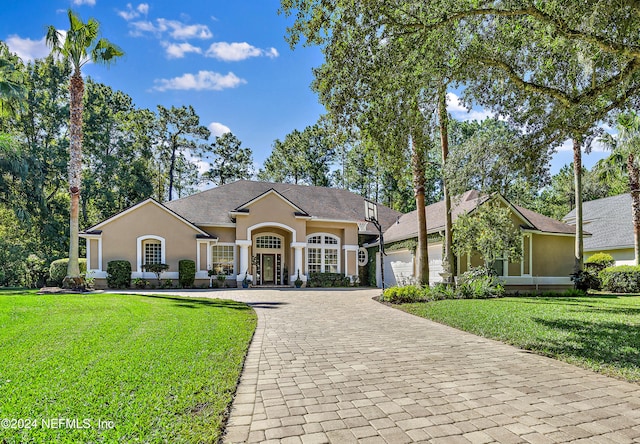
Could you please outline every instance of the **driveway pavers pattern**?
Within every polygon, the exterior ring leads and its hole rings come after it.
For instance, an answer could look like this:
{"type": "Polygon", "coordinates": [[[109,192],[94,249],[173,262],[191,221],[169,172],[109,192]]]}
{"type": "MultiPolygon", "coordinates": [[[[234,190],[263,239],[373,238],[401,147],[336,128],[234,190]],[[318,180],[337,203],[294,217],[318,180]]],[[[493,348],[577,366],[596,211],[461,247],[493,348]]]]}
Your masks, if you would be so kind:
{"type": "Polygon", "coordinates": [[[258,313],[258,327],[251,345],[226,430],[225,443],[264,442],[297,443],[405,443],[412,442],[453,443],[544,443],[567,442],[627,443],[640,442],[640,386],[614,379],[410,315],[372,301],[378,290],[274,290],[253,289],[214,294],[249,303],[258,313]]]}

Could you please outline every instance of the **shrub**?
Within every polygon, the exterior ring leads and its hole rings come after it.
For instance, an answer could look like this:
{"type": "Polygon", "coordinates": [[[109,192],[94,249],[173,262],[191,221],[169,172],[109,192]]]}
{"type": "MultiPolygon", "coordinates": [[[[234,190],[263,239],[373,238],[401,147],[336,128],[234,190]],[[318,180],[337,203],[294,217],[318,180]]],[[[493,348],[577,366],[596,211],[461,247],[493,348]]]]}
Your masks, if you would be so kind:
{"type": "Polygon", "coordinates": [[[173,284],[173,281],[170,279],[164,279],[160,284],[160,288],[164,289],[171,288],[172,288],[173,284]]]}
{"type": "Polygon", "coordinates": [[[149,284],[149,281],[146,280],[142,278],[135,278],[132,280],[132,284],[135,288],[142,289],[146,288],[149,284]]]}
{"type": "Polygon", "coordinates": [[[413,285],[408,285],[402,287],[396,286],[385,289],[381,299],[386,302],[394,304],[398,304],[418,302],[422,302],[428,300],[428,290],[419,286],[413,285]]]}
{"type": "Polygon", "coordinates": [[[131,265],[129,261],[123,260],[117,260],[113,261],[109,261],[107,265],[107,286],[111,288],[129,288],[131,285],[131,265]]]}
{"type": "Polygon", "coordinates": [[[586,291],[590,289],[599,290],[601,287],[601,281],[595,271],[587,270],[581,270],[570,274],[571,279],[574,283],[575,290],[586,291]]]}
{"type": "Polygon", "coordinates": [[[189,288],[193,287],[195,279],[196,269],[195,262],[192,260],[186,260],[180,260],[178,264],[179,272],[179,283],[182,288],[189,288]]]}
{"type": "Polygon", "coordinates": [[[435,300],[456,299],[456,292],[453,286],[448,286],[442,283],[438,283],[433,287],[429,288],[428,294],[430,299],[435,300]]]}
{"type": "Polygon", "coordinates": [[[601,271],[599,275],[602,285],[602,290],[618,293],[636,293],[640,292],[640,266],[621,265],[621,266],[608,267],[601,271]]]}
{"type": "Polygon", "coordinates": [[[484,267],[477,267],[469,270],[461,275],[458,286],[456,288],[456,297],[464,299],[484,299],[504,296],[505,290],[499,278],[493,275],[492,271],[484,267]]]}
{"type": "Polygon", "coordinates": [[[168,264],[156,263],[150,263],[148,264],[143,264],[142,267],[143,270],[149,272],[154,273],[156,276],[159,284],[160,284],[161,276],[162,273],[169,269],[169,265],[168,264]]]}
{"type": "Polygon", "coordinates": [[[307,287],[346,287],[350,286],[351,282],[349,277],[345,277],[343,274],[337,273],[310,273],[309,279],[307,283],[307,287]]]}
{"type": "Polygon", "coordinates": [[[610,254],[600,252],[593,255],[588,258],[584,263],[585,269],[592,271],[598,272],[608,267],[613,266],[615,262],[613,258],[610,254]]]}
{"type": "MultiPolygon", "coordinates": [[[[53,261],[50,265],[49,273],[50,277],[50,283],[55,286],[61,286],[65,277],[66,277],[69,258],[64,258],[53,261]]],[[[86,274],[86,259],[80,257],[79,262],[79,266],[81,275],[86,274]]]]}

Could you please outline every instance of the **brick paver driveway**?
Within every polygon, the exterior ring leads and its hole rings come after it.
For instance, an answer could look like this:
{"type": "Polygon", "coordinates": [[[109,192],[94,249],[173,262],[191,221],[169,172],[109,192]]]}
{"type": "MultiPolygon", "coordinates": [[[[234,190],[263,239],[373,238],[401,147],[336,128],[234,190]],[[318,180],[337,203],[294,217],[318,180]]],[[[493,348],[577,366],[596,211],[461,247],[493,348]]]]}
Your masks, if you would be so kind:
{"type": "Polygon", "coordinates": [[[258,327],[251,346],[228,424],[225,443],[270,441],[283,443],[360,442],[400,443],[417,441],[450,443],[525,442],[640,442],[640,386],[623,382],[400,312],[371,300],[379,291],[275,290],[228,291],[223,296],[251,303],[259,315],[258,327]]]}

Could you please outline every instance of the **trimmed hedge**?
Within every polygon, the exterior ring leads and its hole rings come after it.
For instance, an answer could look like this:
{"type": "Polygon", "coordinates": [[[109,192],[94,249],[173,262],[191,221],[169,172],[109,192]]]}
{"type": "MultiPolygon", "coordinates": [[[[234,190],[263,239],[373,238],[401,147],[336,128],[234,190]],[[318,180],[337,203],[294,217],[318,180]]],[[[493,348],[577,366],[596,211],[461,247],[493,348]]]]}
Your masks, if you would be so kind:
{"type": "Polygon", "coordinates": [[[193,287],[195,279],[196,269],[195,262],[192,260],[186,260],[180,260],[178,264],[179,272],[179,283],[182,288],[189,288],[193,287]]]}
{"type": "Polygon", "coordinates": [[[615,262],[613,258],[610,254],[600,252],[592,255],[584,262],[585,269],[594,271],[598,272],[606,268],[614,266],[615,262]]]}
{"type": "MultiPolygon", "coordinates": [[[[66,277],[69,258],[64,258],[53,261],[50,265],[49,271],[51,284],[55,286],[61,286],[65,277],[66,277]]],[[[86,258],[79,258],[79,265],[81,276],[86,274],[86,258]]]]}
{"type": "Polygon", "coordinates": [[[618,293],[640,293],[640,266],[621,265],[623,266],[608,267],[601,271],[599,275],[601,281],[603,290],[618,293]]]}
{"type": "Polygon", "coordinates": [[[349,277],[345,277],[343,274],[337,273],[310,273],[309,278],[307,285],[309,287],[348,287],[351,285],[351,281],[349,277]]]}
{"type": "Polygon", "coordinates": [[[129,288],[131,285],[131,265],[129,261],[123,260],[116,260],[112,261],[109,261],[107,265],[107,285],[111,288],[129,288]]]}

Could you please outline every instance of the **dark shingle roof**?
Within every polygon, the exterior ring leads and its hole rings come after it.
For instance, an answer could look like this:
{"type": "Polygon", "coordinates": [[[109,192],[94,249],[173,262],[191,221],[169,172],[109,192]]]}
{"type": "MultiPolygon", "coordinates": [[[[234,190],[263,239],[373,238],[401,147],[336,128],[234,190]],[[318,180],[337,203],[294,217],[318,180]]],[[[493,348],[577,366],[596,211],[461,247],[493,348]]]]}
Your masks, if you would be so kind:
{"type": "MultiPolygon", "coordinates": [[[[584,239],[584,249],[588,251],[603,250],[614,248],[633,248],[634,237],[633,230],[631,198],[630,193],[589,201],[583,203],[583,228],[593,235],[584,239]]],[[[567,222],[575,224],[575,208],[562,219],[567,222]]]]}
{"type": "MultiPolygon", "coordinates": [[[[511,205],[529,222],[523,224],[527,228],[549,233],[572,234],[576,231],[574,227],[519,206],[511,205]]],[[[384,234],[385,243],[417,237],[418,230],[417,215],[417,209],[400,217],[397,223],[391,226],[384,234]]],[[[491,198],[489,195],[481,195],[478,191],[470,190],[459,196],[452,198],[452,223],[460,215],[471,211],[491,198]]],[[[424,207],[427,220],[427,230],[428,234],[439,232],[445,230],[445,211],[444,200],[424,207]]]]}
{"type": "MultiPolygon", "coordinates": [[[[360,196],[343,189],[243,180],[232,183],[227,184],[180,199],[164,203],[165,206],[179,214],[196,225],[205,226],[215,226],[232,222],[229,212],[234,210],[246,203],[272,189],[281,195],[313,218],[337,220],[364,221],[364,199],[360,196]]],[[[391,225],[401,213],[379,204],[379,217],[384,228],[391,225]]],[[[375,229],[369,224],[366,231],[373,233],[375,229]]]]}

